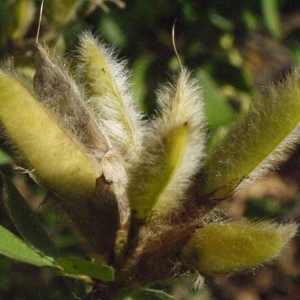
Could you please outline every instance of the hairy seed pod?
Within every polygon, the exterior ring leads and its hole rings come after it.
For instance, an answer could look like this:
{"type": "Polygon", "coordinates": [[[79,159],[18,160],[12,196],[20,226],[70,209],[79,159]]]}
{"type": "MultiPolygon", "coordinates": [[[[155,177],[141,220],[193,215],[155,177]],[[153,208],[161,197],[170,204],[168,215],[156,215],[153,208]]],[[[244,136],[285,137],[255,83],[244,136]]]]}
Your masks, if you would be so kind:
{"type": "MultiPolygon", "coordinates": [[[[101,175],[95,162],[86,154],[83,146],[67,131],[58,124],[54,115],[43,106],[20,80],[9,73],[0,70],[0,120],[3,125],[8,136],[33,169],[33,173],[57,198],[85,241],[85,243],[91,252],[103,255],[111,251],[112,246],[104,248],[103,237],[99,235],[104,230],[101,225],[108,227],[102,222],[105,215],[118,224],[119,217],[118,206],[112,196],[103,196],[104,191],[99,194],[99,188],[95,191],[97,178],[101,175]],[[111,199],[111,203],[107,204],[107,199],[111,199]]],[[[111,228],[115,236],[118,225],[111,228]]]]}
{"type": "Polygon", "coordinates": [[[67,70],[66,63],[59,58],[55,56],[54,52],[51,52],[47,49],[39,46],[39,48],[41,59],[34,78],[34,88],[41,102],[52,111],[61,126],[72,133],[85,148],[87,153],[96,160],[102,157],[107,152],[110,147],[108,142],[97,125],[92,115],[86,106],[77,85],[71,77],[67,70]]]}
{"type": "Polygon", "coordinates": [[[49,189],[63,198],[76,200],[82,197],[92,195],[95,188],[96,179],[99,175],[96,167],[85,153],[83,147],[58,125],[56,120],[36,99],[26,86],[21,83],[17,78],[10,74],[0,70],[0,86],[1,90],[0,103],[0,119],[8,134],[22,154],[26,157],[34,172],[43,182],[49,189]]]}
{"type": "Polygon", "coordinates": [[[119,62],[113,50],[104,44],[94,39],[89,33],[82,35],[79,51],[79,62],[77,71],[81,80],[84,84],[88,98],[87,103],[93,112],[96,119],[108,137],[112,145],[124,155],[128,153],[129,159],[132,149],[140,145],[143,129],[141,121],[141,116],[134,106],[134,100],[129,90],[128,75],[124,62],[119,62]]]}
{"type": "Polygon", "coordinates": [[[259,223],[251,223],[247,221],[240,222],[209,224],[199,229],[198,228],[183,248],[181,256],[184,262],[196,268],[201,274],[214,275],[228,274],[245,269],[254,267],[263,262],[276,257],[281,250],[294,235],[297,227],[295,224],[283,225],[276,225],[265,222],[259,223]]]}
{"type": "Polygon", "coordinates": [[[204,154],[205,139],[204,116],[201,90],[196,81],[190,78],[191,76],[187,70],[183,70],[174,86],[170,86],[160,90],[158,94],[159,115],[153,122],[148,135],[145,139],[139,161],[130,168],[130,182],[128,191],[131,209],[137,219],[145,219],[151,217],[152,213],[160,215],[166,215],[171,212],[179,206],[186,190],[189,185],[194,174],[199,170],[204,154]]]}
{"type": "Polygon", "coordinates": [[[235,191],[248,185],[253,180],[263,176],[284,160],[294,147],[296,142],[300,140],[300,105],[299,70],[295,70],[277,87],[272,87],[268,95],[256,102],[251,110],[238,122],[232,127],[221,142],[213,149],[212,153],[208,158],[206,164],[203,169],[204,179],[199,189],[198,187],[200,197],[210,194],[211,198],[218,199],[226,198],[235,191]],[[227,187],[235,183],[231,188],[227,187]]]}

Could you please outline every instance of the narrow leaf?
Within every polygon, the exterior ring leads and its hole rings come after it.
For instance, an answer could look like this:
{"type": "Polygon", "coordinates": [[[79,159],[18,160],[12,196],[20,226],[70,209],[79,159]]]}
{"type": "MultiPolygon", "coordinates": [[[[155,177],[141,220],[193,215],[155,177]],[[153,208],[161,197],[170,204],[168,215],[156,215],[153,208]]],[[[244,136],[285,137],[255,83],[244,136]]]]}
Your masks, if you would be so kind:
{"type": "Polygon", "coordinates": [[[1,173],[0,173],[2,178],[4,182],[4,201],[5,205],[14,224],[18,231],[25,240],[40,253],[46,256],[57,257],[58,255],[56,250],[44,228],[40,222],[36,215],[31,209],[26,201],[13,184],[12,182],[1,173]]]}
{"type": "Polygon", "coordinates": [[[280,23],[281,25],[279,6],[280,4],[278,0],[261,0],[262,11],[264,19],[265,24],[269,31],[272,35],[274,38],[279,39],[281,36],[281,32],[280,23]]]}
{"type": "Polygon", "coordinates": [[[57,268],[57,266],[52,258],[43,256],[19,238],[4,228],[4,227],[0,226],[0,253],[12,259],[14,259],[30,264],[40,267],[45,266],[57,268]]]}
{"type": "Polygon", "coordinates": [[[153,57],[151,56],[144,56],[146,57],[141,57],[135,60],[133,67],[131,79],[131,81],[135,83],[132,87],[133,94],[135,95],[135,98],[139,107],[143,112],[147,112],[148,108],[145,102],[145,98],[147,90],[146,79],[147,72],[149,68],[153,62],[153,57]]]}
{"type": "Polygon", "coordinates": [[[144,289],[138,292],[133,294],[132,297],[133,300],[137,300],[141,299],[146,300],[174,300],[176,299],[174,296],[170,295],[163,291],[159,290],[152,289],[146,288],[148,289],[144,289]]]}
{"type": "Polygon", "coordinates": [[[34,20],[36,10],[35,5],[33,0],[21,0],[14,3],[14,11],[9,13],[16,15],[15,16],[16,20],[15,21],[15,28],[13,32],[11,34],[11,38],[15,40],[19,39],[24,38],[24,36],[27,32],[34,20]]]}
{"type": "Polygon", "coordinates": [[[102,265],[89,261],[87,261],[75,258],[65,258],[63,259],[59,259],[57,262],[61,268],[62,268],[64,273],[77,276],[87,276],[104,281],[112,281],[114,278],[114,270],[112,267],[102,264],[102,265]]]}

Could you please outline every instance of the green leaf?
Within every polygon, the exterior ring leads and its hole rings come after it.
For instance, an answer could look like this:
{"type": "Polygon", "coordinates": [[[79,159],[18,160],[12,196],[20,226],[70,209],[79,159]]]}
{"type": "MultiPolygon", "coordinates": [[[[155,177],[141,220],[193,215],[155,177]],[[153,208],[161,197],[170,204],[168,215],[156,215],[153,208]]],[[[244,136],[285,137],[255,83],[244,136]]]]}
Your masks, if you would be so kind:
{"type": "Polygon", "coordinates": [[[5,205],[14,224],[18,231],[25,240],[41,253],[46,256],[57,257],[58,255],[56,250],[46,232],[35,213],[31,209],[27,202],[19,192],[14,185],[5,175],[0,172],[2,178],[4,183],[4,201],[5,205]]]}
{"type": "Polygon", "coordinates": [[[234,25],[233,22],[220,15],[214,10],[210,10],[208,14],[210,21],[216,26],[222,30],[227,31],[231,31],[234,29],[234,25]]]}
{"type": "Polygon", "coordinates": [[[227,100],[208,73],[205,69],[202,68],[197,71],[197,77],[200,81],[203,89],[204,97],[203,97],[205,105],[205,111],[208,121],[209,126],[212,130],[222,125],[228,124],[233,121],[235,117],[233,111],[227,101],[227,100]]]}
{"type": "Polygon", "coordinates": [[[40,267],[45,266],[58,268],[54,261],[52,257],[47,257],[43,256],[19,238],[6,229],[0,225],[0,253],[10,258],[18,260],[27,263],[40,267]]]}
{"type": "Polygon", "coordinates": [[[99,29],[103,36],[112,44],[116,47],[120,49],[124,49],[128,44],[128,41],[126,36],[124,33],[124,28],[122,28],[115,18],[110,15],[102,15],[99,25],[99,29]]]}
{"type": "Polygon", "coordinates": [[[264,21],[266,26],[273,37],[278,39],[281,35],[280,26],[280,18],[279,5],[279,1],[277,0],[263,0],[261,1],[263,16],[264,14],[264,21]]]}
{"type": "Polygon", "coordinates": [[[15,1],[11,7],[10,14],[11,12],[14,16],[13,29],[10,35],[10,36],[13,40],[18,39],[24,38],[35,17],[36,8],[33,0],[18,0],[20,1],[15,1]]]}
{"type": "Polygon", "coordinates": [[[86,261],[81,259],[75,258],[62,258],[64,259],[59,259],[57,262],[62,269],[63,269],[63,273],[65,273],[71,275],[76,275],[87,276],[104,281],[112,281],[114,278],[114,269],[111,267],[103,264],[101,265],[98,264],[90,261],[86,261]]]}
{"type": "Polygon", "coordinates": [[[163,291],[159,290],[151,289],[147,288],[136,293],[132,296],[132,298],[129,297],[124,300],[131,300],[129,299],[136,300],[175,300],[175,297],[172,296],[163,291]]]}
{"type": "Polygon", "coordinates": [[[10,164],[8,163],[12,162],[12,158],[5,152],[1,149],[0,150],[0,165],[10,164]]]}
{"type": "Polygon", "coordinates": [[[48,24],[53,28],[58,28],[62,27],[75,18],[77,10],[79,7],[83,2],[83,0],[69,0],[65,1],[57,0],[54,0],[50,1],[45,1],[44,5],[44,9],[43,13],[49,23],[48,24]]]}
{"type": "Polygon", "coordinates": [[[134,64],[132,73],[131,77],[131,81],[135,83],[132,87],[133,94],[135,95],[136,102],[139,107],[143,112],[147,112],[147,106],[145,102],[145,97],[147,89],[146,84],[146,79],[147,73],[149,68],[153,62],[153,57],[151,56],[145,56],[137,59],[134,64]]]}

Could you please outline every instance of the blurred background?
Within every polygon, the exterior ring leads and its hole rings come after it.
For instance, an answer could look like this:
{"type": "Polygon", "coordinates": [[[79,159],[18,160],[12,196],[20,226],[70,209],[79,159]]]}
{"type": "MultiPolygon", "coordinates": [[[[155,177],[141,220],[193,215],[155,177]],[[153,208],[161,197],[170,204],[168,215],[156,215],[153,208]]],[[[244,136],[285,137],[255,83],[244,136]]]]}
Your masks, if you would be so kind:
{"type": "MultiPolygon", "coordinates": [[[[120,59],[126,58],[131,72],[132,89],[139,107],[149,117],[155,113],[155,90],[176,75],[180,68],[172,42],[172,28],[176,20],[175,43],[182,63],[191,70],[202,85],[210,137],[208,145],[208,152],[234,122],[250,108],[253,102],[263,96],[269,85],[279,83],[285,75],[300,64],[300,2],[296,0],[202,0],[112,0],[108,1],[100,0],[45,0],[38,41],[56,48],[56,52],[71,58],[76,56],[74,50],[81,32],[88,30],[118,50],[120,59]]],[[[276,262],[230,277],[207,278],[203,290],[192,291],[193,280],[185,278],[158,286],[173,295],[174,299],[201,300],[259,300],[300,299],[300,240],[298,235],[276,262]]],[[[257,220],[271,220],[282,222],[300,221],[300,146],[288,161],[282,165],[278,171],[236,195],[221,207],[229,217],[245,217],[257,220]]],[[[0,0],[0,56],[10,67],[14,67],[29,77],[33,77],[37,61],[36,40],[41,0],[0,0]]],[[[0,299],[10,300],[49,299],[73,299],[84,298],[84,286],[75,281],[66,281],[49,270],[37,268],[10,260],[0,256],[0,299]]],[[[34,184],[29,175],[21,170],[17,172],[13,166],[21,163],[11,158],[9,148],[2,136],[0,140],[0,169],[15,179],[15,183],[40,217],[54,242],[62,253],[83,253],[63,213],[55,203],[43,201],[46,191],[34,184]]],[[[0,200],[0,221],[2,225],[17,234],[4,208],[0,200]]],[[[150,295],[140,299],[155,299],[150,295]]]]}

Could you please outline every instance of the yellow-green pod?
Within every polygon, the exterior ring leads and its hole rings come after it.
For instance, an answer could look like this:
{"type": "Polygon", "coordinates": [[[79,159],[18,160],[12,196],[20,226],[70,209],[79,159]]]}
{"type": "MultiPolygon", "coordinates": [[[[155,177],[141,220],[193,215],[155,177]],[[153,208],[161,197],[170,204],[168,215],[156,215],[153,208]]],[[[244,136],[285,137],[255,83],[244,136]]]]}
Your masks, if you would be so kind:
{"type": "Polygon", "coordinates": [[[288,225],[276,225],[264,222],[264,223],[253,224],[249,222],[230,223],[211,224],[197,230],[182,249],[182,258],[185,262],[194,267],[202,274],[213,275],[229,274],[237,271],[254,267],[263,262],[277,256],[280,251],[293,236],[296,230],[296,225],[292,224],[288,225]]]}
{"type": "Polygon", "coordinates": [[[165,216],[176,210],[181,204],[193,176],[200,168],[204,154],[204,147],[206,139],[204,127],[205,123],[201,90],[198,84],[187,70],[183,69],[174,85],[170,85],[163,88],[158,92],[158,99],[159,115],[153,120],[147,136],[144,141],[138,161],[130,167],[129,173],[130,181],[128,188],[128,196],[130,200],[130,206],[135,218],[141,220],[148,220],[153,216],[165,216]]]}
{"type": "Polygon", "coordinates": [[[161,148],[160,150],[158,144],[154,144],[152,150],[149,146],[147,155],[152,158],[151,165],[142,165],[139,171],[143,170],[148,175],[140,176],[139,181],[133,188],[130,184],[129,194],[131,202],[131,208],[133,212],[138,219],[146,219],[151,217],[152,211],[156,211],[158,215],[161,214],[166,214],[173,209],[172,201],[175,207],[178,203],[178,202],[174,195],[174,193],[168,192],[165,198],[170,197],[170,201],[159,201],[161,197],[164,193],[166,188],[174,179],[175,174],[182,162],[187,142],[188,130],[188,126],[184,124],[178,128],[174,129],[169,135],[161,139],[160,144],[161,148]],[[144,187],[145,193],[140,192],[144,187]]]}
{"type": "Polygon", "coordinates": [[[210,198],[220,199],[228,197],[231,194],[241,188],[245,188],[251,181],[261,177],[272,170],[281,162],[285,160],[300,138],[299,134],[300,122],[300,90],[299,85],[300,75],[299,70],[294,70],[276,87],[272,87],[268,94],[254,104],[251,110],[234,125],[231,128],[220,143],[216,145],[206,162],[202,170],[205,178],[199,188],[199,196],[205,196],[210,194],[210,198]]]}
{"type": "Polygon", "coordinates": [[[130,90],[130,85],[128,81],[128,72],[125,66],[124,62],[118,60],[113,50],[106,45],[95,39],[88,33],[81,36],[81,44],[79,50],[79,57],[78,74],[82,82],[85,86],[85,90],[89,99],[87,102],[92,108],[95,118],[105,133],[112,145],[123,154],[128,152],[133,147],[140,145],[141,141],[142,129],[141,116],[135,107],[133,96],[130,90]]]}
{"type": "Polygon", "coordinates": [[[95,187],[96,179],[99,175],[96,167],[92,161],[86,156],[81,145],[74,140],[70,134],[59,127],[55,119],[35,98],[28,88],[12,75],[0,70],[0,120],[5,128],[7,133],[19,150],[28,161],[33,169],[33,174],[36,174],[42,181],[45,186],[60,197],[74,201],[93,194],[95,187]]]}

